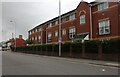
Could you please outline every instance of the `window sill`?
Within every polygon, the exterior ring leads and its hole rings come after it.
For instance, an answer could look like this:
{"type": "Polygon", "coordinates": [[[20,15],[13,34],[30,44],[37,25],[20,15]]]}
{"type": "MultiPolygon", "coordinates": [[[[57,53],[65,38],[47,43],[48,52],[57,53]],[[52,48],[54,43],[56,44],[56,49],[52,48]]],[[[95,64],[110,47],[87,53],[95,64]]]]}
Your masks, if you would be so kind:
{"type": "Polygon", "coordinates": [[[81,23],[83,24],[80,24],[80,26],[85,25],[85,23],[81,23]]]}
{"type": "Polygon", "coordinates": [[[112,33],[108,33],[106,34],[98,34],[99,36],[110,35],[112,33]]]}

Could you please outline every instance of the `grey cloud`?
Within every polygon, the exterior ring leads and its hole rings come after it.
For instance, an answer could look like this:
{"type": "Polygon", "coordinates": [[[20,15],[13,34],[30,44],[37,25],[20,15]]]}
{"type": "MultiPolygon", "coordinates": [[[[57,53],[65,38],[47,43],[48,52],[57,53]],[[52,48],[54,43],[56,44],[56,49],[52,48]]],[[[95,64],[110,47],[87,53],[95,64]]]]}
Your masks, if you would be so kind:
{"type": "MultiPolygon", "coordinates": [[[[25,39],[28,37],[27,32],[31,29],[39,24],[40,24],[53,18],[59,15],[59,8],[58,10],[59,6],[59,0],[39,0],[39,2],[33,2],[31,1],[33,0],[28,0],[32,2],[8,2],[7,1],[7,0],[6,1],[5,3],[5,0],[3,0],[2,5],[2,20],[3,32],[2,37],[3,35],[3,40],[6,40],[11,38],[12,36],[12,32],[13,34],[15,30],[14,26],[16,26],[17,33],[17,37],[20,34],[22,34],[25,39]],[[10,21],[12,20],[13,22],[11,23],[10,21]]],[[[76,8],[81,0],[61,0],[62,5],[61,10],[62,8],[62,14],[67,12],[76,8]]],[[[19,0],[11,0],[14,1],[21,1],[19,0]]],[[[38,0],[34,0],[36,1],[38,0]]],[[[1,38],[1,34],[0,36],[1,38]]]]}

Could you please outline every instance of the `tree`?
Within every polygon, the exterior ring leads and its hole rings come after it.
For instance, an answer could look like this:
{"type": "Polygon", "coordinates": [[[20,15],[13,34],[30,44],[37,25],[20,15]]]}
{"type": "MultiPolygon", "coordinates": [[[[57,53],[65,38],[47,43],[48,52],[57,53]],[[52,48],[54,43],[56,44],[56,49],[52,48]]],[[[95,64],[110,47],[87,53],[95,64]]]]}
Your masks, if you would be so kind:
{"type": "Polygon", "coordinates": [[[26,42],[26,44],[33,44],[33,41],[32,41],[28,39],[24,42],[26,42]]]}

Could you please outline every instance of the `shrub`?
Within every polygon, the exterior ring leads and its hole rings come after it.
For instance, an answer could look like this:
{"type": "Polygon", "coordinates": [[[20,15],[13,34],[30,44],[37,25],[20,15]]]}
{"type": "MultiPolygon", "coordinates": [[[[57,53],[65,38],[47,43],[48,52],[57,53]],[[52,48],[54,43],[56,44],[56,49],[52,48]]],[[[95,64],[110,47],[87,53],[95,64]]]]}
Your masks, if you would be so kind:
{"type": "Polygon", "coordinates": [[[94,40],[90,41],[85,41],[85,52],[90,53],[98,53],[98,46],[100,43],[100,41],[94,40]]]}
{"type": "Polygon", "coordinates": [[[83,52],[82,51],[82,43],[80,42],[76,42],[71,44],[72,50],[72,52],[79,53],[83,52]]]}
{"type": "Polygon", "coordinates": [[[70,50],[71,43],[67,42],[68,43],[65,43],[61,45],[62,47],[62,52],[69,52],[70,50]]]}
{"type": "Polygon", "coordinates": [[[52,44],[45,45],[47,46],[47,51],[52,51],[52,44]]]}
{"type": "Polygon", "coordinates": [[[120,46],[120,39],[112,39],[110,40],[104,40],[102,44],[103,52],[103,53],[107,54],[110,53],[114,54],[112,53],[120,53],[119,51],[120,49],[119,44],[120,46]]]}
{"type": "Polygon", "coordinates": [[[41,46],[42,48],[43,53],[45,50],[46,52],[46,45],[45,44],[41,46]]]}
{"type": "Polygon", "coordinates": [[[58,44],[54,44],[54,48],[53,46],[55,52],[59,51],[59,45],[58,44]]]}

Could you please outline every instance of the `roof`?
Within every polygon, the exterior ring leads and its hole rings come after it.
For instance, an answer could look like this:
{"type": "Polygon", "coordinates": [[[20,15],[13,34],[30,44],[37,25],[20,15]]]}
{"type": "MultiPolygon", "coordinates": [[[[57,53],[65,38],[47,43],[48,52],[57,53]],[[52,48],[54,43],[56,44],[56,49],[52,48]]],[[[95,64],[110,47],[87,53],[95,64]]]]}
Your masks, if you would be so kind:
{"type": "MultiPolygon", "coordinates": [[[[59,19],[59,15],[58,17],[56,17],[43,23],[35,27],[28,31],[28,32],[35,29],[36,28],[41,26],[47,23],[47,25],[50,21],[51,22],[55,20],[58,20],[59,19]]],[[[66,16],[64,15],[70,14],[76,11],[76,9],[73,10],[61,15],[61,17],[66,16]]]]}

